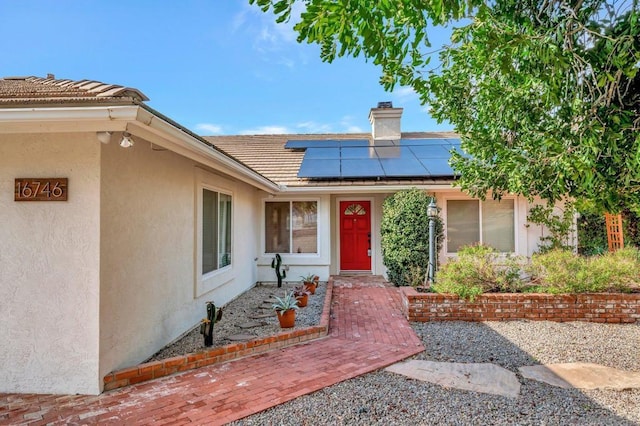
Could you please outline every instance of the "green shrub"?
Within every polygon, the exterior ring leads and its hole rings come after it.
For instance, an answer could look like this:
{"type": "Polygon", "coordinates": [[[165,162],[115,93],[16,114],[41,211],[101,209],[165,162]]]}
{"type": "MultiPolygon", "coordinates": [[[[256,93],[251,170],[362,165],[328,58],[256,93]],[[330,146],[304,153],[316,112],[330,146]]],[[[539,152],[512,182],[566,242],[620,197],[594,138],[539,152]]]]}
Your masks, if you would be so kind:
{"type": "Polygon", "coordinates": [[[612,253],[608,253],[602,256],[593,257],[589,260],[588,277],[593,283],[593,288],[602,289],[593,291],[609,291],[630,292],[631,288],[637,285],[640,271],[640,253],[637,248],[627,247],[612,253]]]}
{"type": "MultiPolygon", "coordinates": [[[[425,192],[417,189],[411,189],[398,192],[386,198],[383,205],[383,212],[381,222],[381,241],[383,262],[387,269],[388,279],[397,286],[422,285],[427,272],[429,258],[429,219],[427,215],[427,207],[432,199],[425,192]]],[[[436,220],[436,235],[437,241],[436,256],[442,244],[443,226],[439,216],[436,220]]]]}
{"type": "Polygon", "coordinates": [[[531,264],[529,270],[532,276],[532,280],[539,286],[536,291],[555,293],[573,292],[576,289],[580,288],[581,276],[585,268],[585,259],[576,255],[569,250],[555,249],[542,253],[532,255],[531,264]]]}
{"type": "Polygon", "coordinates": [[[485,246],[473,246],[460,249],[457,259],[452,259],[442,267],[433,286],[433,290],[440,293],[453,293],[464,299],[473,300],[479,295],[486,292],[539,292],[556,294],[567,293],[602,292],[610,291],[627,292],[638,289],[640,278],[640,251],[634,248],[624,248],[613,253],[587,258],[575,254],[567,250],[557,249],[534,255],[529,264],[521,257],[503,257],[492,249],[485,246]]]}
{"type": "Polygon", "coordinates": [[[462,247],[458,253],[458,258],[449,260],[440,270],[433,286],[434,291],[441,293],[450,293],[455,294],[464,299],[474,300],[477,295],[487,292],[519,292],[523,284],[521,273],[525,261],[520,257],[502,256],[491,247],[480,245],[462,247]]]}
{"type": "Polygon", "coordinates": [[[572,293],[618,291],[628,292],[638,281],[638,273],[640,266],[640,254],[636,248],[625,248],[615,252],[588,258],[577,256],[569,251],[555,250],[542,254],[534,255],[531,263],[536,279],[542,285],[538,290],[553,293],[572,293]]]}

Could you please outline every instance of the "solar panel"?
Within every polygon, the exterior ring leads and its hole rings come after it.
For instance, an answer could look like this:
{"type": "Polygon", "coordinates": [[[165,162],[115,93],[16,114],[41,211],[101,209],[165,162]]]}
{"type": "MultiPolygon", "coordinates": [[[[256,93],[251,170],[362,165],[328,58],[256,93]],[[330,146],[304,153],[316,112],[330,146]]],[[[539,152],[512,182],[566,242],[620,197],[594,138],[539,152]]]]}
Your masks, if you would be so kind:
{"type": "Polygon", "coordinates": [[[426,176],[428,172],[421,162],[415,157],[407,147],[401,147],[401,157],[395,158],[381,158],[380,162],[384,170],[387,177],[411,177],[426,176]]]}
{"type": "Polygon", "coordinates": [[[320,160],[311,159],[303,161],[298,172],[298,177],[321,178],[335,178],[341,176],[341,167],[340,160],[318,159],[320,160]]]}
{"type": "Polygon", "coordinates": [[[373,148],[365,147],[341,147],[341,159],[365,159],[376,158],[375,151],[374,153],[373,148]]]}
{"type": "Polygon", "coordinates": [[[347,178],[362,178],[381,177],[385,177],[385,173],[379,161],[370,159],[344,159],[341,161],[342,165],[342,172],[340,177],[347,178]]]}
{"type": "Polygon", "coordinates": [[[414,146],[410,146],[409,148],[415,156],[417,158],[431,159],[432,158],[450,158],[450,153],[451,145],[432,145],[414,146]]]}
{"type": "Polygon", "coordinates": [[[305,150],[305,154],[298,173],[298,177],[314,179],[325,178],[355,178],[416,177],[425,178],[454,176],[454,172],[448,163],[451,149],[460,150],[460,140],[452,138],[448,139],[408,139],[376,141],[373,143],[368,140],[288,140],[284,148],[305,150]]]}
{"type": "Polygon", "coordinates": [[[317,148],[307,148],[304,159],[340,159],[340,148],[334,147],[336,148],[317,148]]]}

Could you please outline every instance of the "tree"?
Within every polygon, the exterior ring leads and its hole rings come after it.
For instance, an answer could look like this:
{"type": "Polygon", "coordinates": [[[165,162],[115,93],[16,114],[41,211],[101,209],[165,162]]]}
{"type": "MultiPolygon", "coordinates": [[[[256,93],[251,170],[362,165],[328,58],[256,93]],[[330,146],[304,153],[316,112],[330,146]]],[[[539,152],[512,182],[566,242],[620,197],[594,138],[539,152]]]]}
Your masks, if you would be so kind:
{"type": "MultiPolygon", "coordinates": [[[[496,199],[506,192],[541,197],[553,202],[565,196],[589,200],[600,210],[616,212],[626,207],[638,209],[640,205],[640,82],[640,32],[638,0],[500,0],[489,2],[473,0],[390,0],[375,2],[351,0],[308,0],[300,21],[295,26],[300,41],[321,45],[321,59],[330,62],[342,55],[363,56],[382,68],[381,84],[388,90],[399,84],[412,87],[424,103],[429,103],[436,119],[450,121],[461,136],[464,154],[453,154],[452,165],[461,174],[458,184],[469,193],[484,198],[490,191],[496,199]],[[462,25],[453,31],[452,44],[439,51],[441,66],[435,70],[428,67],[432,56],[427,31],[433,25],[462,25]]],[[[250,0],[266,11],[273,10],[279,23],[289,19],[294,0],[250,0]]]]}

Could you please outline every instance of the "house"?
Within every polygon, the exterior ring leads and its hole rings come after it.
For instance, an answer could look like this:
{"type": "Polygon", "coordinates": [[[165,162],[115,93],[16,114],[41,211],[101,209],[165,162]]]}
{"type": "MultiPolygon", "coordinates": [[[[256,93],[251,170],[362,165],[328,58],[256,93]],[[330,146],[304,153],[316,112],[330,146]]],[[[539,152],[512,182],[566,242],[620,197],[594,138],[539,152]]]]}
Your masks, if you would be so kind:
{"type": "Polygon", "coordinates": [[[99,394],[105,374],[141,362],[199,322],[206,312],[205,302],[211,300],[222,306],[258,282],[275,280],[271,259],[279,252],[293,279],[312,272],[326,279],[331,274],[350,273],[384,274],[379,233],[383,198],[403,188],[417,187],[436,195],[446,224],[445,259],[465,243],[481,241],[517,254],[530,255],[537,246],[540,230],[524,227],[529,204],[521,197],[507,197],[500,202],[474,200],[452,187],[453,173],[447,164],[447,152],[459,144],[455,133],[401,133],[401,109],[385,105],[371,109],[372,134],[235,136],[201,137],[144,104],[148,99],[140,90],[93,81],[63,80],[49,77],[11,77],[0,79],[0,285],[0,392],[99,394]]]}

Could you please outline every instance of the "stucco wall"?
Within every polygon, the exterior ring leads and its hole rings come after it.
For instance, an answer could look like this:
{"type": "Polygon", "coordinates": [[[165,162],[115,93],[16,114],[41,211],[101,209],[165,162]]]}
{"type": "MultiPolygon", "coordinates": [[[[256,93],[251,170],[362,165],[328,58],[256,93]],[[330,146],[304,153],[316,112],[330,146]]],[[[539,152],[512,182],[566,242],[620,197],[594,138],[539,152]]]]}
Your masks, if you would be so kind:
{"type": "Polygon", "coordinates": [[[112,371],[139,363],[195,325],[206,315],[205,301],[213,300],[217,305],[224,305],[256,282],[255,251],[258,227],[255,215],[257,191],[247,185],[227,179],[218,174],[204,172],[192,162],[169,151],[154,149],[149,142],[137,140],[132,148],[124,149],[113,143],[102,147],[101,273],[100,334],[101,377],[112,371]],[[221,273],[210,276],[204,291],[197,289],[199,275],[196,271],[197,241],[197,193],[203,175],[209,184],[231,193],[233,198],[232,266],[221,273]]]}
{"type": "Polygon", "coordinates": [[[58,134],[4,135],[0,136],[0,255],[0,386],[0,392],[79,393],[99,393],[101,379],[98,374],[99,213],[100,145],[93,134],[58,134]],[[14,179],[25,177],[68,177],[68,202],[14,202],[14,179]]]}

